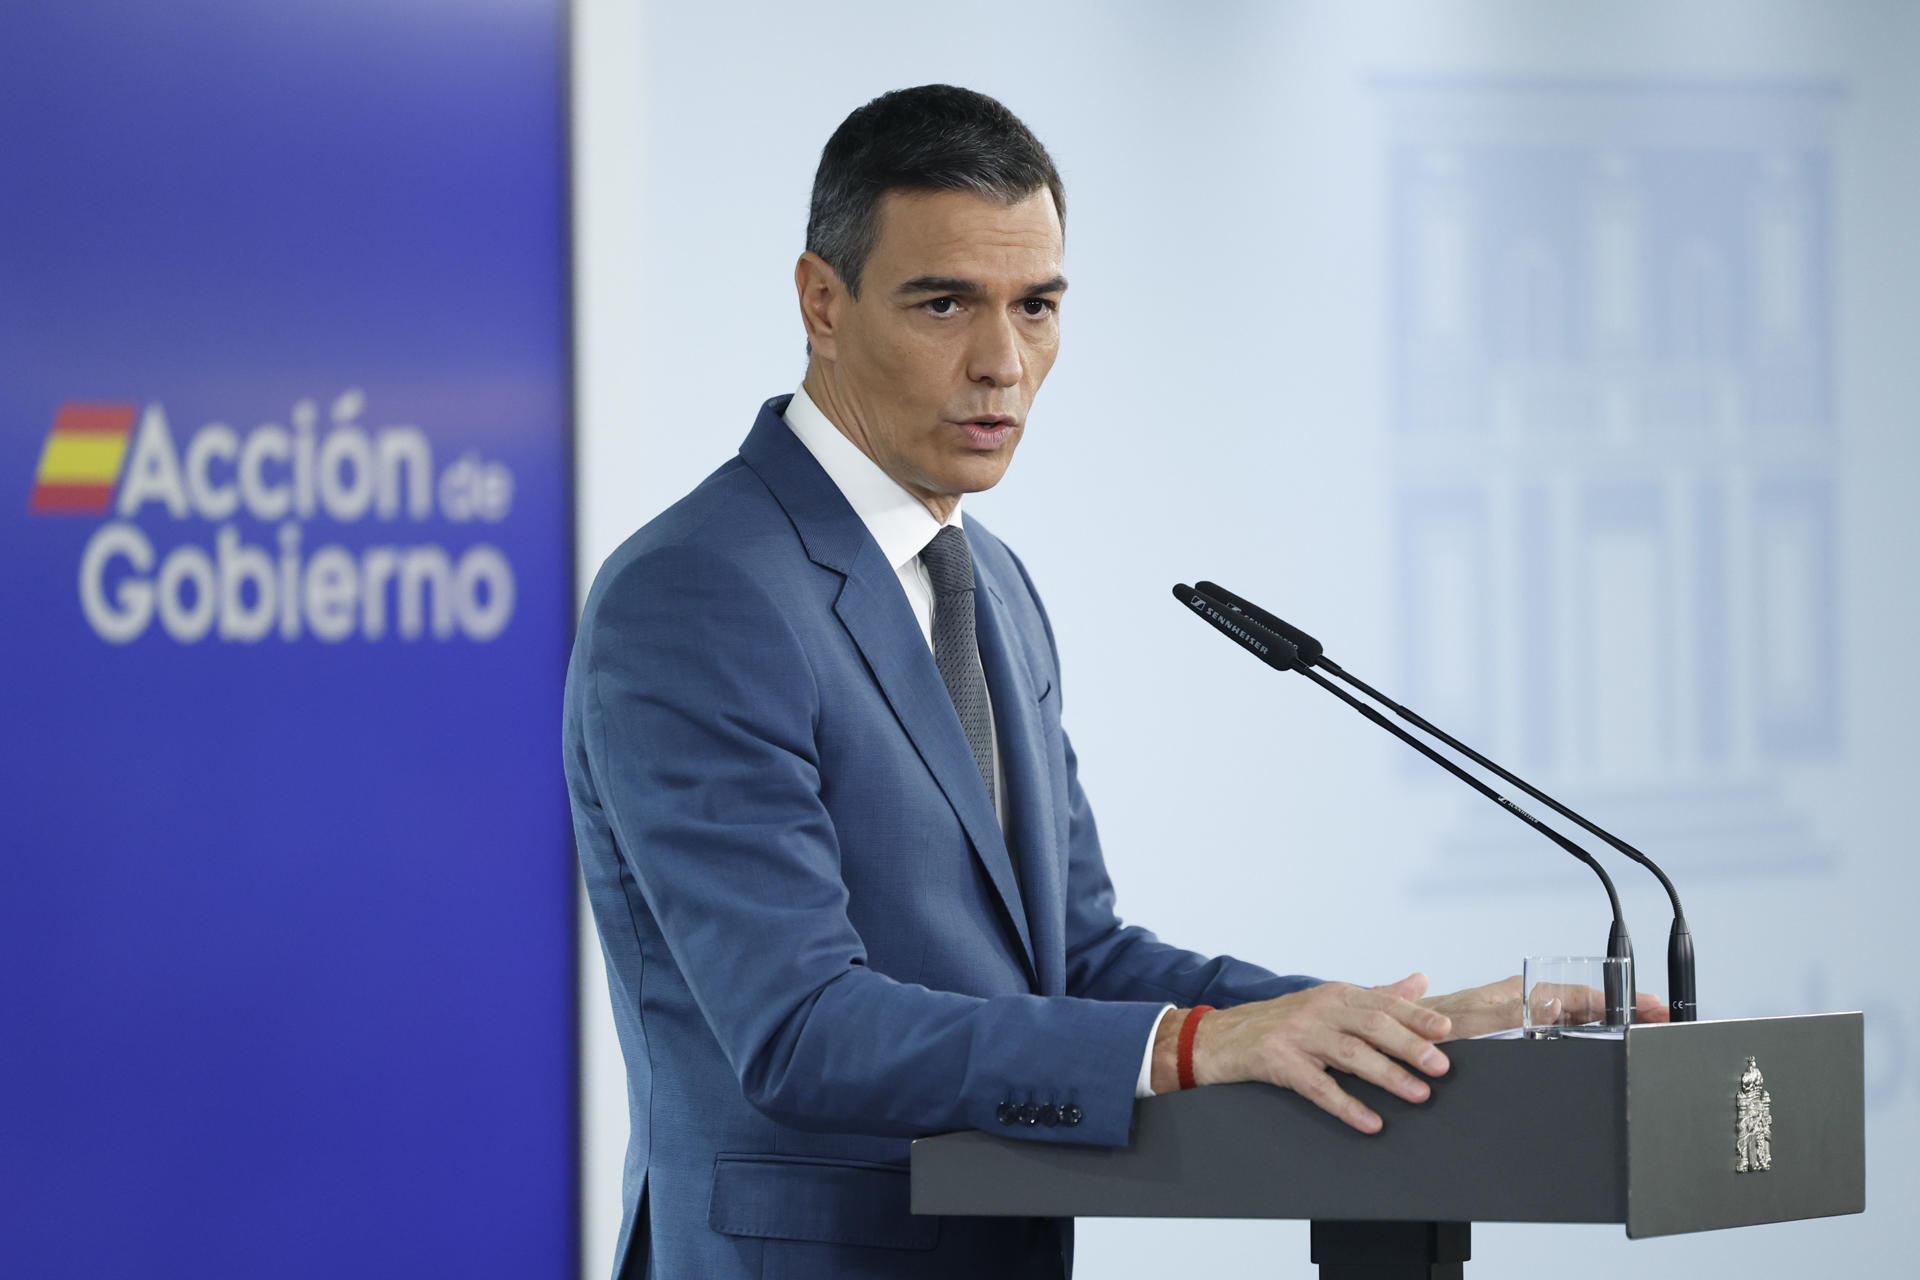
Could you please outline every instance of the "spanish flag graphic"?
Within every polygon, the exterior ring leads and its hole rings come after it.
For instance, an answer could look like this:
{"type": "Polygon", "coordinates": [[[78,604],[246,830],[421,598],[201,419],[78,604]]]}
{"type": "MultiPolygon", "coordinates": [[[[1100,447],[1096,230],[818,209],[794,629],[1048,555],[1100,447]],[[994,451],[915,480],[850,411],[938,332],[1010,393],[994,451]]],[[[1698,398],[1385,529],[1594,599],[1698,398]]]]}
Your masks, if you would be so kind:
{"type": "Polygon", "coordinates": [[[135,404],[66,403],[60,407],[42,453],[29,505],[32,512],[82,514],[105,512],[109,508],[136,414],[135,404]]]}

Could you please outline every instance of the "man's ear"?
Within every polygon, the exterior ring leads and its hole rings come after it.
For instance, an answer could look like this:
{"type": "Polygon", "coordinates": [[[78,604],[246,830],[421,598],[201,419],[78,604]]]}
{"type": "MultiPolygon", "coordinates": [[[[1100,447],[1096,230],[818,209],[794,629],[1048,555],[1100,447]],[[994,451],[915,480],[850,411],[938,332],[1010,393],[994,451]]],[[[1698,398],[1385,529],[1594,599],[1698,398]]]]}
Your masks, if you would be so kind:
{"type": "Polygon", "coordinates": [[[811,355],[828,360],[835,360],[838,324],[851,298],[835,269],[816,253],[807,250],[800,256],[795,269],[795,281],[800,309],[811,355]]]}

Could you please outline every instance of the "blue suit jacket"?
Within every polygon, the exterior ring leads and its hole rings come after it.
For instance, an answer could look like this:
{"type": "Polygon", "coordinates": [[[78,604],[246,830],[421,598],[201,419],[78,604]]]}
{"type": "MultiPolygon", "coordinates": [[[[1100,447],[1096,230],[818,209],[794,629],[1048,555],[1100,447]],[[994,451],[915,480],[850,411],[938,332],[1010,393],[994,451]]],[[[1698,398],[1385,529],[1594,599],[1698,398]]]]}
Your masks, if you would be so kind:
{"type": "Polygon", "coordinates": [[[1008,790],[1004,838],[950,699],[895,573],[835,485],[783,422],[786,396],[766,403],[738,456],[627,541],[601,568],[586,603],[568,673],[563,746],[578,848],[603,948],[628,1079],[631,1123],[616,1274],[676,1277],[1059,1276],[1070,1270],[1071,1222],[914,1217],[908,1213],[908,1139],[969,1126],[1034,1141],[1122,1145],[1128,1140],[1140,1054],[1162,1003],[1227,1005],[1286,993],[1312,981],[1178,949],[1121,922],[1061,715],[1062,687],[1050,624],[1020,561],[975,521],[965,521],[977,575],[977,627],[1008,790]]]}

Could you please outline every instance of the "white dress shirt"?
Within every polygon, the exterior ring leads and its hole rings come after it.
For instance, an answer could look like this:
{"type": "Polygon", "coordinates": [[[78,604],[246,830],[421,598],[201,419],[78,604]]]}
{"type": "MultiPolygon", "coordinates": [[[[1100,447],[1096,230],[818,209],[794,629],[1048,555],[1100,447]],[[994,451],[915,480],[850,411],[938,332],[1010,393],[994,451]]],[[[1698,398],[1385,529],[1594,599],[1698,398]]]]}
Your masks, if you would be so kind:
{"type": "MultiPolygon", "coordinates": [[[[959,500],[944,522],[936,520],[923,502],[898,483],[846,436],[817,408],[803,387],[798,388],[784,414],[784,421],[836,485],[894,569],[926,642],[932,647],[933,594],[930,576],[919,555],[945,524],[963,528],[959,500]]],[[[1006,822],[1006,788],[996,725],[993,735],[996,816],[1004,834],[1006,822]]],[[[1159,1024],[1157,1020],[1147,1039],[1136,1084],[1136,1097],[1151,1097],[1151,1050],[1159,1024]]]]}

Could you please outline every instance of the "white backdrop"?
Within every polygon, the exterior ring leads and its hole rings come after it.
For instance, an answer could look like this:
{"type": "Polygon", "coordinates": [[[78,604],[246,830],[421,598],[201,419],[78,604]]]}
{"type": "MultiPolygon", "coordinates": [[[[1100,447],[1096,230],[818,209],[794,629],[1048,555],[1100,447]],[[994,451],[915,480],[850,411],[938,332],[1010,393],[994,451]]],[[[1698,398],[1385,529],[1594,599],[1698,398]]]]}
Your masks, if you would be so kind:
{"type": "MultiPolygon", "coordinates": [[[[1918,1194],[1914,987],[1900,966],[1916,886],[1903,819],[1914,772],[1913,567],[1920,364],[1911,357],[1920,218],[1920,12],[1902,4],[1536,4],[698,5],[579,0],[575,40],[583,576],[628,533],[733,453],[762,398],[792,389],[804,366],[790,279],[820,145],[849,110],[886,89],[943,79],[998,95],[1038,132],[1070,192],[1064,347],[1007,482],[967,506],[1022,552],[1048,601],[1064,651],[1066,710],[1126,915],[1185,945],[1367,983],[1425,968],[1441,990],[1509,974],[1524,953],[1598,951],[1606,910],[1592,878],[1321,694],[1232,652],[1167,598],[1174,580],[1213,577],[1319,634],[1334,656],[1661,857],[1680,884],[1695,931],[1706,1017],[1859,1008],[1868,1012],[1869,1213],[1862,1217],[1630,1245],[1617,1228],[1479,1227],[1475,1275],[1579,1275],[1814,1274],[1836,1254],[1864,1272],[1909,1254],[1902,1206],[1918,1194]]],[[[1082,1222],[1080,1275],[1309,1274],[1302,1224],[1082,1222]]],[[[587,924],[586,1275],[607,1274],[626,1124],[621,1067],[587,924]]],[[[1621,864],[1619,878],[1650,986],[1659,986],[1668,910],[1651,880],[1621,864]]]]}

